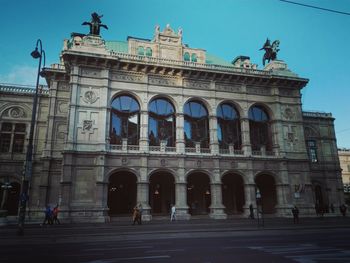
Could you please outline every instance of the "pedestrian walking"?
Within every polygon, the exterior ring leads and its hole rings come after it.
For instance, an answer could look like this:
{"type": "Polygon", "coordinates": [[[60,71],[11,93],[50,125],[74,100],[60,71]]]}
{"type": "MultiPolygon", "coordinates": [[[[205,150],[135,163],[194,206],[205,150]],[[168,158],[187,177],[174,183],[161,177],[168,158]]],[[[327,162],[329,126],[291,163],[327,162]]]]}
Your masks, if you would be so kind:
{"type": "Polygon", "coordinates": [[[299,210],[295,204],[294,207],[292,209],[293,218],[293,222],[294,224],[298,224],[299,222],[299,210]]]}
{"type": "Polygon", "coordinates": [[[53,215],[53,222],[51,223],[56,224],[54,223],[60,224],[60,222],[58,218],[59,209],[58,207],[58,203],[54,208],[52,213],[53,215]]]}
{"type": "Polygon", "coordinates": [[[333,203],[331,203],[330,207],[331,213],[334,213],[335,211],[333,203]]]}
{"type": "Polygon", "coordinates": [[[133,214],[132,217],[133,221],[133,225],[135,225],[136,221],[140,226],[141,223],[140,218],[140,214],[139,210],[137,206],[135,206],[133,210],[133,214]]]}
{"type": "Polygon", "coordinates": [[[51,208],[48,204],[47,206],[44,213],[45,213],[45,217],[43,223],[40,225],[46,225],[46,223],[50,225],[52,225],[52,216],[53,216],[51,208]]]}
{"type": "Polygon", "coordinates": [[[173,204],[171,208],[171,214],[170,221],[175,221],[176,219],[176,208],[174,204],[173,204]]]}
{"type": "Polygon", "coordinates": [[[250,219],[254,219],[254,209],[252,204],[249,205],[249,210],[250,212],[249,217],[250,219]]]}
{"type": "Polygon", "coordinates": [[[143,208],[141,202],[138,207],[139,211],[139,221],[140,223],[138,224],[142,224],[142,220],[143,208]]]}
{"type": "Polygon", "coordinates": [[[346,212],[347,208],[345,204],[342,204],[339,208],[341,213],[343,216],[344,218],[346,216],[346,212]]]}

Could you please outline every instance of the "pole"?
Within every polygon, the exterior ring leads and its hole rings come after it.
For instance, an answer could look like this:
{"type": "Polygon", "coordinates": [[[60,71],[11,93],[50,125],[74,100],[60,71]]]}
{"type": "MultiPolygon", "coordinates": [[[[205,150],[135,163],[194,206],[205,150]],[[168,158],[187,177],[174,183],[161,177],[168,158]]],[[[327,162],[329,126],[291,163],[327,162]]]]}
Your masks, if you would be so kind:
{"type": "Polygon", "coordinates": [[[35,51],[32,52],[33,58],[39,58],[38,70],[37,74],[36,85],[35,93],[33,101],[32,113],[30,127],[26,156],[24,173],[22,179],[22,184],[20,198],[19,203],[18,226],[18,230],[17,235],[24,235],[24,228],[26,209],[28,198],[29,183],[32,176],[33,140],[34,131],[36,119],[37,105],[38,98],[39,82],[41,67],[42,55],[43,53],[41,40],[38,38],[35,51]],[[37,47],[40,43],[40,53],[38,52],[37,47]],[[33,54],[34,52],[36,52],[34,56],[33,54]]]}

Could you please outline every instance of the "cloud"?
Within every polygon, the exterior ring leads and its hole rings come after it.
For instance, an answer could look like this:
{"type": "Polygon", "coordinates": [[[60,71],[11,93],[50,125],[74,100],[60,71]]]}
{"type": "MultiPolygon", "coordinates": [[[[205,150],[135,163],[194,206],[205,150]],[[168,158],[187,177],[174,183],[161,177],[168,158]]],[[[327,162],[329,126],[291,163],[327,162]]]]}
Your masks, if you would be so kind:
{"type": "MultiPolygon", "coordinates": [[[[24,85],[28,85],[35,86],[36,82],[37,74],[37,68],[24,65],[18,65],[12,67],[9,72],[2,74],[0,74],[0,83],[17,84],[24,85]]],[[[40,80],[40,84],[45,84],[46,86],[46,82],[45,80],[41,78],[40,80]]]]}

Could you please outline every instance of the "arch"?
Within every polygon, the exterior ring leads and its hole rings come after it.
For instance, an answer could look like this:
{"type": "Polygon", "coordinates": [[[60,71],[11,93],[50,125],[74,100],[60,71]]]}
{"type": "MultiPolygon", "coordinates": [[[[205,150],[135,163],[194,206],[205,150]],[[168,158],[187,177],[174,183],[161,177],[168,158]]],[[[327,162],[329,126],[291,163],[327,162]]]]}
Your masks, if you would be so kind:
{"type": "Polygon", "coordinates": [[[133,208],[136,204],[137,188],[137,178],[135,174],[129,171],[125,170],[121,170],[116,172],[115,172],[109,176],[108,189],[107,205],[109,209],[109,215],[130,214],[133,208]]]}
{"type": "Polygon", "coordinates": [[[152,57],[152,49],[149,47],[147,47],[145,53],[146,56],[151,57],[152,57]]]}
{"type": "Polygon", "coordinates": [[[197,62],[197,54],[193,53],[191,55],[191,62],[197,62]]]}
{"type": "Polygon", "coordinates": [[[174,97],[171,96],[166,94],[156,94],[149,98],[147,106],[150,105],[148,104],[154,100],[159,99],[165,99],[169,101],[173,106],[175,110],[176,113],[180,112],[181,108],[179,106],[177,102],[174,98],[174,97]]]}
{"type": "Polygon", "coordinates": [[[233,145],[235,149],[241,149],[242,145],[241,132],[240,115],[236,108],[230,103],[225,102],[218,105],[217,110],[217,120],[218,126],[217,133],[219,145],[221,149],[228,149],[229,145],[233,145]]]}
{"type": "Polygon", "coordinates": [[[162,170],[158,170],[149,175],[149,205],[151,206],[151,210],[152,214],[161,215],[165,215],[169,214],[170,208],[172,204],[175,204],[175,180],[173,175],[169,172],[162,170]]]}
{"type": "Polygon", "coordinates": [[[255,178],[256,190],[259,190],[261,196],[260,200],[256,200],[262,206],[262,210],[264,214],[271,214],[275,213],[275,207],[277,203],[276,182],[274,177],[270,174],[264,173],[260,173],[262,174],[258,174],[255,178]]]}
{"type": "Polygon", "coordinates": [[[137,48],[137,55],[142,56],[146,55],[145,54],[144,47],[140,46],[137,48]]]}
{"type": "Polygon", "coordinates": [[[169,100],[162,98],[154,98],[149,104],[148,117],[149,115],[149,131],[148,129],[149,145],[152,146],[159,146],[161,143],[161,141],[166,141],[166,146],[174,147],[176,140],[176,114],[175,109],[173,105],[169,100]]]}
{"type": "Polygon", "coordinates": [[[239,214],[243,213],[243,207],[245,203],[244,182],[244,181],[241,175],[234,173],[227,173],[222,176],[222,199],[226,214],[239,214]]]}
{"type": "Polygon", "coordinates": [[[140,106],[137,100],[132,96],[125,94],[121,94],[113,98],[111,103],[110,140],[110,144],[122,144],[122,140],[126,138],[128,145],[139,145],[140,119],[140,106]]]}
{"type": "Polygon", "coordinates": [[[184,61],[190,61],[190,54],[187,52],[184,53],[184,59],[183,57],[184,61]]]}
{"type": "Polygon", "coordinates": [[[211,204],[211,195],[210,182],[210,178],[207,174],[202,172],[196,171],[188,174],[187,179],[187,203],[190,208],[190,215],[206,214],[210,213],[209,212],[209,207],[211,204]]]}
{"type": "Polygon", "coordinates": [[[271,119],[269,114],[265,107],[258,105],[254,105],[249,108],[248,114],[250,131],[250,138],[251,146],[253,151],[260,151],[263,145],[267,151],[272,151],[272,142],[271,123],[271,119]]]}
{"type": "Polygon", "coordinates": [[[328,202],[327,197],[325,192],[325,188],[323,184],[321,182],[317,181],[312,181],[314,199],[315,203],[315,210],[317,215],[321,214],[328,212],[328,202]]]}
{"type": "Polygon", "coordinates": [[[185,143],[186,147],[195,147],[196,143],[199,141],[201,148],[209,148],[209,116],[208,111],[204,104],[201,100],[188,100],[184,105],[184,133],[185,143]]]}
{"type": "Polygon", "coordinates": [[[21,184],[16,180],[16,181],[11,181],[8,188],[6,189],[2,187],[4,184],[2,181],[0,184],[0,206],[3,205],[3,209],[7,210],[7,215],[12,216],[14,216],[18,214],[19,197],[20,195],[21,188],[21,184]]]}

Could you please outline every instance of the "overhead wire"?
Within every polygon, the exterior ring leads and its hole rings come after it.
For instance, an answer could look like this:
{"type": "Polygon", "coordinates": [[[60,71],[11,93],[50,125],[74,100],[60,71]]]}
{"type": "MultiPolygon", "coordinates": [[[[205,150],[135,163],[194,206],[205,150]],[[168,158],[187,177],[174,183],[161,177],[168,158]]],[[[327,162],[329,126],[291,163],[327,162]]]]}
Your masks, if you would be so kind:
{"type": "Polygon", "coordinates": [[[286,0],[278,0],[282,2],[283,2],[297,5],[320,10],[331,12],[345,15],[350,15],[350,13],[341,11],[334,10],[332,9],[324,8],[316,6],[305,4],[300,3],[292,1],[286,0]]]}

